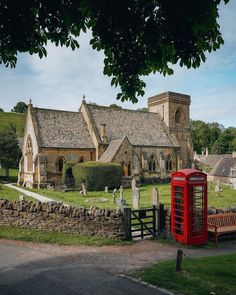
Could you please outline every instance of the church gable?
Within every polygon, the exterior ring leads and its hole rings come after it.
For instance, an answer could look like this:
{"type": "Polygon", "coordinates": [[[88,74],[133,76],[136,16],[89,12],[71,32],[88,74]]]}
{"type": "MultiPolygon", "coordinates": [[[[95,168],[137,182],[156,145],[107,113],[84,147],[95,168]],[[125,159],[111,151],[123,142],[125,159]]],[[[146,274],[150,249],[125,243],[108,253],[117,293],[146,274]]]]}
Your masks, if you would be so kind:
{"type": "Polygon", "coordinates": [[[120,164],[123,162],[131,161],[132,159],[132,146],[126,136],[125,138],[116,140],[112,140],[105,151],[100,158],[99,161],[104,162],[115,162],[120,164]]]}

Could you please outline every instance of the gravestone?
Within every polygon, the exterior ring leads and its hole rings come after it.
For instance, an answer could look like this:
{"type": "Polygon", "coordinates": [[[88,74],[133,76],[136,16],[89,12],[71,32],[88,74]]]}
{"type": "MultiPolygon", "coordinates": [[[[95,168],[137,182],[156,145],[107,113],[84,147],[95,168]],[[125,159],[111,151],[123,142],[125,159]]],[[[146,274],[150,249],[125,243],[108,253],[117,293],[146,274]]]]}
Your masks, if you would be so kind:
{"type": "Polygon", "coordinates": [[[25,201],[25,196],[23,195],[19,195],[19,200],[20,202],[25,201]]]}
{"type": "Polygon", "coordinates": [[[82,191],[80,191],[80,195],[81,194],[85,196],[87,196],[87,191],[86,187],[84,183],[82,183],[82,191]]]}
{"type": "Polygon", "coordinates": [[[105,186],[105,193],[108,193],[109,192],[108,187],[109,186],[105,186]]]}
{"type": "Polygon", "coordinates": [[[233,189],[236,190],[236,182],[234,182],[233,185],[233,189]]]}
{"type": "Polygon", "coordinates": [[[132,192],[136,187],[136,180],[134,177],[131,182],[131,184],[132,192]]]}
{"type": "Polygon", "coordinates": [[[132,207],[135,209],[140,209],[140,192],[138,188],[136,186],[132,191],[132,207]]]}
{"type": "Polygon", "coordinates": [[[153,187],[151,193],[151,202],[153,206],[159,206],[159,193],[157,188],[155,187],[153,187]]]}
{"type": "Polygon", "coordinates": [[[124,197],[124,190],[122,186],[121,185],[119,190],[120,194],[120,199],[123,199],[124,197]]]}
{"type": "Polygon", "coordinates": [[[113,203],[116,203],[116,190],[117,192],[116,187],[113,191],[112,195],[113,199],[113,203]]]}
{"type": "Polygon", "coordinates": [[[120,207],[126,206],[126,200],[124,198],[124,190],[122,186],[121,185],[119,190],[120,192],[120,196],[118,200],[117,201],[117,206],[120,207]]]}

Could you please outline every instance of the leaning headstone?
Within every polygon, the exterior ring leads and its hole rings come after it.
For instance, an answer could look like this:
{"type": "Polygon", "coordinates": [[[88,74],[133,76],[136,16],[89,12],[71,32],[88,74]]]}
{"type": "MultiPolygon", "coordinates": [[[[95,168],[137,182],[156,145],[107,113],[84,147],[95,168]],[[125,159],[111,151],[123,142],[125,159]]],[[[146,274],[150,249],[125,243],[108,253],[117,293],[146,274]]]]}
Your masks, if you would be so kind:
{"type": "Polygon", "coordinates": [[[132,191],[135,190],[136,186],[136,180],[134,177],[131,182],[131,185],[132,191]]]}
{"type": "Polygon", "coordinates": [[[19,195],[19,201],[25,201],[25,199],[24,195],[19,195]]]}
{"type": "Polygon", "coordinates": [[[140,192],[138,188],[136,186],[132,191],[132,207],[135,209],[140,209],[140,192]]]}
{"type": "Polygon", "coordinates": [[[151,193],[151,202],[153,206],[158,206],[159,204],[159,193],[157,188],[155,187],[153,187],[151,193]]]}
{"type": "Polygon", "coordinates": [[[112,195],[113,199],[113,203],[116,203],[116,190],[117,192],[116,187],[113,191],[112,195]]]}
{"type": "Polygon", "coordinates": [[[87,195],[87,191],[86,187],[84,183],[82,183],[82,194],[86,196],[87,195]]]}

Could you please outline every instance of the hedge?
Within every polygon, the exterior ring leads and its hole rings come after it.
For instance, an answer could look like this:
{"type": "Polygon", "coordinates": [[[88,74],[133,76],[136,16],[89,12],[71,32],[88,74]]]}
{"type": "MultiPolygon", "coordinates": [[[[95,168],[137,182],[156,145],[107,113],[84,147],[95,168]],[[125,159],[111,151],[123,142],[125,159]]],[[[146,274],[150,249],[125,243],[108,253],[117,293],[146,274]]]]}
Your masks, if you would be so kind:
{"type": "Polygon", "coordinates": [[[85,183],[87,189],[91,191],[98,190],[104,190],[104,187],[107,186],[111,189],[119,187],[122,183],[122,175],[123,173],[121,165],[112,163],[90,162],[85,162],[83,163],[78,163],[72,167],[72,172],[75,179],[75,186],[78,187],[83,183],[85,183]]]}

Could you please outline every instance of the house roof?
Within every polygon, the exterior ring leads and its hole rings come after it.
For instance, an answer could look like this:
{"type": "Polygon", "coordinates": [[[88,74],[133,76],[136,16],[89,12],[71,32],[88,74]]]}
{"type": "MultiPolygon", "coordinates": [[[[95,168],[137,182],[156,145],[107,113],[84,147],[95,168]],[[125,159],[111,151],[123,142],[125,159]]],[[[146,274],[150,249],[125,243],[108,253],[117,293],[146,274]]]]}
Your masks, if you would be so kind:
{"type": "Polygon", "coordinates": [[[236,177],[236,175],[233,176],[232,173],[232,169],[236,169],[236,158],[232,157],[224,157],[226,158],[221,158],[214,167],[209,174],[213,176],[228,177],[236,177]]]}
{"type": "Polygon", "coordinates": [[[196,160],[205,164],[206,165],[207,165],[212,168],[215,166],[220,159],[228,157],[231,157],[231,155],[225,154],[218,155],[216,154],[210,154],[208,155],[198,155],[194,156],[195,160],[196,160]]]}
{"type": "Polygon", "coordinates": [[[124,138],[122,139],[112,140],[105,151],[101,156],[99,160],[99,161],[104,162],[111,162],[119,149],[122,144],[124,140],[124,138]]]}
{"type": "Polygon", "coordinates": [[[36,136],[40,147],[68,148],[95,148],[82,115],[80,112],[74,112],[55,110],[48,109],[32,108],[32,113],[33,121],[35,125],[36,136]]]}
{"type": "Polygon", "coordinates": [[[106,124],[106,128],[107,142],[110,143],[111,141],[123,138],[126,136],[132,145],[143,146],[156,146],[160,147],[163,146],[171,147],[176,146],[171,139],[171,138],[167,131],[166,127],[157,113],[152,113],[148,112],[138,111],[123,109],[119,109],[95,105],[87,104],[90,114],[97,130],[98,134],[100,134],[100,127],[102,124],[106,124]]]}

